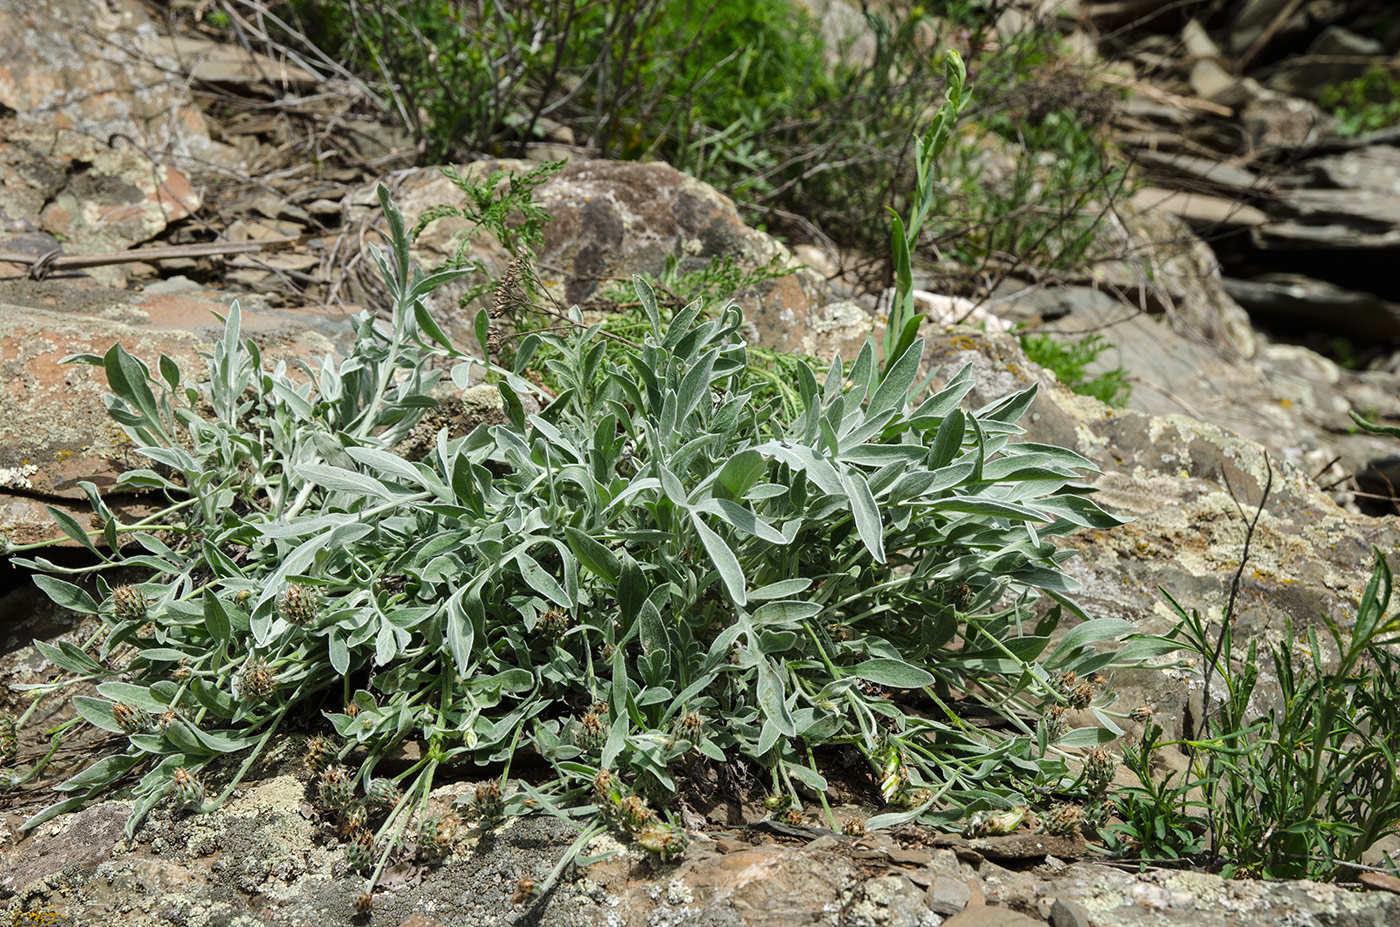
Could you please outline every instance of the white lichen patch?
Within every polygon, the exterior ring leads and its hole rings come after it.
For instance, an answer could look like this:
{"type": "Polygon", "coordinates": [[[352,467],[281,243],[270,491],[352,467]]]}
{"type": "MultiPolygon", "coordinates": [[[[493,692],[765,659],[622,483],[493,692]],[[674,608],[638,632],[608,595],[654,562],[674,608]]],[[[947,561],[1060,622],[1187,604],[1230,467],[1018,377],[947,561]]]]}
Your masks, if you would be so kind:
{"type": "Polygon", "coordinates": [[[32,490],[33,486],[30,478],[38,472],[38,467],[33,464],[23,464],[13,467],[0,467],[0,488],[24,490],[32,490]]]}
{"type": "Polygon", "coordinates": [[[676,905],[689,904],[694,901],[694,895],[691,889],[681,879],[673,879],[668,883],[666,896],[669,904],[676,905]]]}

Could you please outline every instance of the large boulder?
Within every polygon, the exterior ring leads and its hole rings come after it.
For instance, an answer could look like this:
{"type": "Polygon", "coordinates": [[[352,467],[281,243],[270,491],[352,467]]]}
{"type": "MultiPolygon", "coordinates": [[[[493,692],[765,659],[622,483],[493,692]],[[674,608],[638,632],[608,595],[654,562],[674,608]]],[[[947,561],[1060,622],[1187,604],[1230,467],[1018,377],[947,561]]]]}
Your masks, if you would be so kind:
{"type": "MultiPolygon", "coordinates": [[[[573,161],[539,187],[535,197],[551,215],[537,259],[542,284],[563,305],[584,304],[615,283],[626,284],[632,274],[659,276],[673,257],[681,274],[699,270],[712,260],[729,256],[744,269],[763,266],[776,256],[781,263],[795,263],[784,245],[743,223],[732,201],[709,186],[664,164],[605,161],[573,161]]],[[[832,296],[822,277],[803,267],[792,274],[760,282],[737,296],[767,345],[784,350],[797,349],[808,326],[832,296]]],[[[435,205],[460,203],[463,194],[437,169],[424,169],[399,182],[398,204],[410,222],[435,205]]],[[[428,225],[416,245],[416,256],[426,266],[437,266],[455,251],[455,235],[465,226],[461,219],[441,218],[428,225]]],[[[457,301],[467,284],[442,289],[432,301],[439,318],[456,331],[467,330],[469,313],[458,310],[457,301]]],[[[521,160],[471,163],[462,170],[465,176],[483,178],[494,170],[526,172],[538,166],[521,160]]],[[[473,246],[472,255],[497,274],[504,269],[505,257],[484,235],[473,246]]]]}

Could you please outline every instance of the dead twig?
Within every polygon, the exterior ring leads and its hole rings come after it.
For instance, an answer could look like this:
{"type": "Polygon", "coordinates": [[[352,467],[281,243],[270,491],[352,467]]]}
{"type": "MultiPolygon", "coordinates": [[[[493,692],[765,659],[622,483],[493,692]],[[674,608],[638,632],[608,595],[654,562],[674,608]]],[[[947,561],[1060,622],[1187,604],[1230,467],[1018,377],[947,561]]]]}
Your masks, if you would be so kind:
{"type": "Polygon", "coordinates": [[[62,255],[57,248],[37,256],[0,250],[0,263],[26,264],[30,266],[29,277],[40,281],[55,271],[132,263],[249,253],[272,249],[280,250],[307,241],[314,236],[303,236],[236,242],[220,242],[147,248],[111,253],[88,255],[62,255]]]}

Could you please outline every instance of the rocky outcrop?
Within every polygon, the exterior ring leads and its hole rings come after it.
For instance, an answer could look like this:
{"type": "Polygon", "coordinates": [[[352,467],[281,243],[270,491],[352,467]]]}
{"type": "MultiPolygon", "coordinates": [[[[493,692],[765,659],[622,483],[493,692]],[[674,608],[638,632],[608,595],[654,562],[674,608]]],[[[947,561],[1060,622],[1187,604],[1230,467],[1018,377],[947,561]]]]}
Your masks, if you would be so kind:
{"type": "MultiPolygon", "coordinates": [[[[768,346],[784,350],[797,350],[804,332],[834,295],[821,277],[794,262],[784,245],[744,224],[730,199],[709,186],[666,165],[608,161],[572,161],[537,189],[536,198],[552,217],[544,228],[544,241],[537,257],[541,283],[563,305],[586,305],[605,289],[628,282],[632,274],[659,276],[672,258],[681,274],[697,271],[716,258],[731,257],[743,268],[761,267],[776,257],[780,265],[798,266],[797,272],[758,284],[736,295],[768,346]]],[[[399,205],[411,222],[433,206],[458,203],[463,194],[436,169],[424,169],[403,179],[398,187],[399,205]]],[[[455,237],[465,224],[461,219],[442,218],[427,226],[416,244],[418,259],[427,266],[438,265],[455,251],[455,237]]],[[[439,317],[463,331],[464,314],[456,304],[466,285],[444,288],[432,301],[439,317]]],[[[477,162],[464,168],[464,176],[483,178],[495,169],[523,173],[536,166],[528,162],[477,162]]],[[[478,239],[471,256],[499,274],[505,262],[493,243],[478,239]]]]}

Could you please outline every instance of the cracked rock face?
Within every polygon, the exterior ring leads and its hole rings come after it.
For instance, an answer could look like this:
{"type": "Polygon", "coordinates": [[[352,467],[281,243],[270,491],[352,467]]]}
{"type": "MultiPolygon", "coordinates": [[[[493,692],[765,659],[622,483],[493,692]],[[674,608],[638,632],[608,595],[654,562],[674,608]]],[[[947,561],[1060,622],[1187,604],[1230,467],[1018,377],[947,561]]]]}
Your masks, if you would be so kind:
{"type": "MultiPolygon", "coordinates": [[[[602,290],[628,281],[633,274],[659,276],[673,257],[682,273],[698,270],[714,258],[730,256],[745,267],[762,266],[775,256],[789,264],[792,256],[780,242],[743,224],[731,200],[708,185],[665,165],[596,160],[571,162],[536,190],[536,197],[553,218],[544,228],[544,244],[537,259],[542,284],[565,305],[585,304],[602,290]]],[[[824,279],[805,267],[794,274],[758,283],[735,296],[766,346],[798,351],[804,334],[831,295],[824,279]]],[[[398,204],[410,222],[434,205],[460,203],[463,194],[436,169],[422,169],[403,180],[398,204]]],[[[454,252],[453,238],[464,226],[462,219],[441,218],[428,225],[416,243],[418,261],[433,267],[454,252]]],[[[461,330],[468,321],[456,304],[466,284],[446,286],[429,298],[437,318],[461,330]]],[[[495,169],[523,173],[539,165],[520,161],[477,162],[462,169],[463,175],[482,179],[495,169]]],[[[470,254],[496,273],[504,269],[505,259],[492,245],[478,240],[470,254]]]]}

